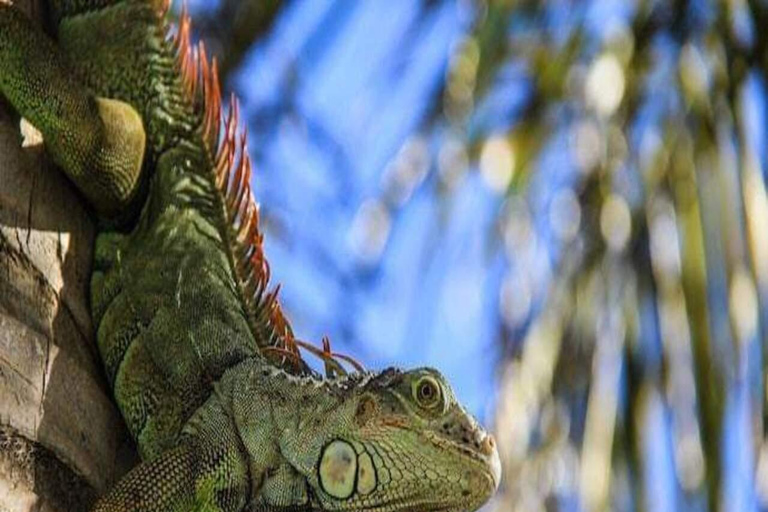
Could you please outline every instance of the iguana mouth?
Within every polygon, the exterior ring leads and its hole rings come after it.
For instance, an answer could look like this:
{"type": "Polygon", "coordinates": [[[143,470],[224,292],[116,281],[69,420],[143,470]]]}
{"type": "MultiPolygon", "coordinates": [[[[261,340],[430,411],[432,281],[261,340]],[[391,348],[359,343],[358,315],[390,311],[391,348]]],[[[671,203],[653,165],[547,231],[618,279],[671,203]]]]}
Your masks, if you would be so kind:
{"type": "Polygon", "coordinates": [[[498,454],[495,450],[488,456],[482,454],[464,445],[430,432],[423,432],[422,435],[435,446],[441,449],[446,449],[458,454],[475,468],[480,470],[489,478],[492,488],[496,488],[500,481],[500,464],[498,458],[498,454]]]}

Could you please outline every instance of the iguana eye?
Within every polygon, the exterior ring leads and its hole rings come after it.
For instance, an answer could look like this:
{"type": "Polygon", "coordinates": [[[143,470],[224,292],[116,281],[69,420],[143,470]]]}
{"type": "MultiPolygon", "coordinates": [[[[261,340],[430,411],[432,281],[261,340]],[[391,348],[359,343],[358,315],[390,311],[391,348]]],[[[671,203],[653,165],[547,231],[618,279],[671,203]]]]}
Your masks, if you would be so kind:
{"type": "Polygon", "coordinates": [[[442,395],[440,386],[434,378],[430,377],[423,377],[413,383],[412,390],[414,400],[422,407],[426,409],[432,409],[440,405],[442,401],[442,395]]]}

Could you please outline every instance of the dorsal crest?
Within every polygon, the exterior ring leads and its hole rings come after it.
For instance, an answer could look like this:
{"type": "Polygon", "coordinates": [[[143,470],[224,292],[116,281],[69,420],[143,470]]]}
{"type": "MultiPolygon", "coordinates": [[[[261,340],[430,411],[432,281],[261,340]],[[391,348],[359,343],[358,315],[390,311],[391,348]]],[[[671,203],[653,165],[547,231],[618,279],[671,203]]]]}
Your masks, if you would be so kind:
{"type": "MultiPolygon", "coordinates": [[[[275,365],[290,373],[300,374],[311,372],[302,356],[302,349],[323,360],[327,376],[347,374],[342,362],[351,365],[356,371],[363,371],[362,366],[350,357],[332,352],[329,340],[325,337],[321,348],[297,339],[284,315],[278,299],[279,286],[270,289],[270,268],[263,250],[263,235],[259,227],[259,207],[254,198],[251,189],[252,164],[247,149],[247,132],[239,128],[240,108],[234,93],[230,98],[228,112],[224,116],[218,69],[215,58],[209,61],[204,44],[191,42],[191,22],[187,9],[183,7],[177,28],[169,35],[176,54],[176,63],[184,93],[200,112],[200,134],[212,163],[212,179],[221,200],[226,227],[224,235],[235,279],[247,319],[262,354],[275,365]]],[[[164,2],[158,10],[163,17],[168,9],[168,2],[164,2]]]]}

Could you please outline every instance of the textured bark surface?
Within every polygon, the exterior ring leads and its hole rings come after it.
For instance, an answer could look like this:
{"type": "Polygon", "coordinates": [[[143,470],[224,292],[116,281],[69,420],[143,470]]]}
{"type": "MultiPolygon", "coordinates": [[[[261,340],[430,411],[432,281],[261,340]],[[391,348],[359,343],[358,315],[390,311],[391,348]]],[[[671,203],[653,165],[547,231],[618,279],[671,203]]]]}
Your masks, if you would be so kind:
{"type": "MultiPolygon", "coordinates": [[[[46,159],[41,139],[32,128],[25,125],[0,98],[0,512],[38,510],[83,510],[131,464],[133,457],[121,418],[111,400],[99,362],[87,307],[87,295],[93,225],[73,187],[46,159]]],[[[17,4],[39,20],[40,10],[29,1],[17,4]]]]}

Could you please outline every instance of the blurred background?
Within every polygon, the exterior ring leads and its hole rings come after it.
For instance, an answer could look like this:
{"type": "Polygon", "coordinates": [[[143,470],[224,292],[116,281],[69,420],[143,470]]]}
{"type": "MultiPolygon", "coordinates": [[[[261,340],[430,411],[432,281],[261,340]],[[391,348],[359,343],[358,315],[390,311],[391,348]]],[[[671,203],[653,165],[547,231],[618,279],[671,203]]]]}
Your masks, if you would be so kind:
{"type": "Polygon", "coordinates": [[[485,511],[768,511],[768,445],[764,441],[768,304],[768,198],[766,194],[766,77],[768,61],[768,3],[764,0],[560,0],[538,1],[512,0],[189,0],[195,27],[222,63],[226,88],[239,94],[246,114],[251,152],[258,169],[253,186],[262,206],[267,251],[284,306],[299,338],[316,341],[328,334],[336,347],[373,367],[436,365],[452,380],[459,398],[498,436],[505,482],[485,511]]]}

